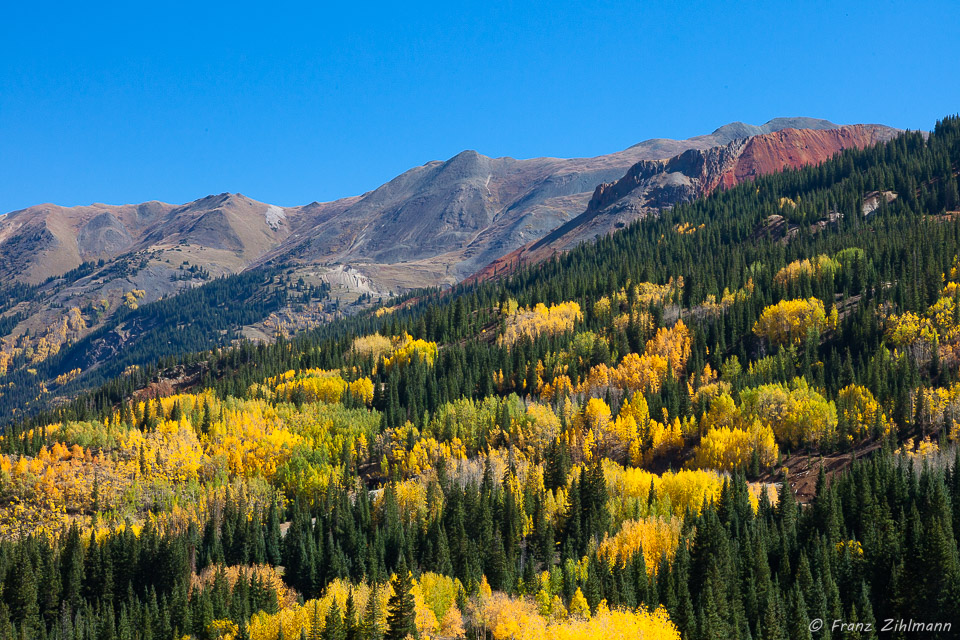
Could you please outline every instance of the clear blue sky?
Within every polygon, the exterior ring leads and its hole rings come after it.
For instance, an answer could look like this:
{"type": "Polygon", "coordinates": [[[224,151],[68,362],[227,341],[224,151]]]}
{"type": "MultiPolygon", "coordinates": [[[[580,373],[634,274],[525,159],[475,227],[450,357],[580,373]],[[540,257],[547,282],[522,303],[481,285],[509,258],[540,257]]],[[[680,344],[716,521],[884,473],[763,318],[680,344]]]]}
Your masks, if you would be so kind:
{"type": "Polygon", "coordinates": [[[492,156],[585,156],[613,152],[650,137],[690,137],[735,120],[758,124],[777,116],[807,115],[842,123],[877,122],[904,128],[931,128],[937,117],[960,110],[957,38],[960,16],[954,2],[775,2],[769,6],[714,2],[588,2],[385,4],[363,2],[327,3],[174,3],[5,3],[0,29],[0,212],[48,201],[66,205],[161,200],[179,203],[228,190],[276,204],[293,205],[362,193],[413,166],[470,148],[492,156]]]}

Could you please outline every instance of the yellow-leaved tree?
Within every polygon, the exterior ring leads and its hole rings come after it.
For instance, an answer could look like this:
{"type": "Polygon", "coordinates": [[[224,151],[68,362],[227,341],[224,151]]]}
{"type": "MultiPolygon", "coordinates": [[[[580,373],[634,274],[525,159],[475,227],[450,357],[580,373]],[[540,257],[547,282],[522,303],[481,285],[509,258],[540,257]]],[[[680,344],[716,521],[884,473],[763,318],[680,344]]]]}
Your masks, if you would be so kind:
{"type": "Polygon", "coordinates": [[[884,412],[882,407],[866,387],[852,384],[844,388],[839,392],[836,403],[838,412],[838,434],[850,444],[864,440],[874,431],[880,435],[889,435],[893,425],[884,412]]]}
{"type": "Polygon", "coordinates": [[[811,330],[821,332],[836,326],[836,310],[827,315],[822,301],[812,298],[806,299],[785,300],[765,308],[752,330],[755,334],[769,341],[772,345],[781,346],[792,344],[800,344],[811,330]]]}
{"type": "Polygon", "coordinates": [[[796,378],[791,384],[777,383],[742,390],[740,395],[741,403],[739,409],[743,420],[752,425],[754,420],[758,420],[762,426],[770,427],[779,442],[793,447],[807,445],[816,447],[830,445],[835,441],[838,418],[835,405],[809,386],[804,378],[796,378]]]}

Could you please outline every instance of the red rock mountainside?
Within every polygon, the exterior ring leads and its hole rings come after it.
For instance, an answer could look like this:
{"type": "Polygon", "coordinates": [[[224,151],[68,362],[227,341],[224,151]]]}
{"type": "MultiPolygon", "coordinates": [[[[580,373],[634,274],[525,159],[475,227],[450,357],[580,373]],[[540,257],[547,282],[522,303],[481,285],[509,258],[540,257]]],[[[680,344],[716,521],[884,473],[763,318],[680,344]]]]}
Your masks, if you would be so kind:
{"type": "Polygon", "coordinates": [[[895,133],[890,128],[877,125],[852,125],[830,130],[787,129],[751,138],[733,168],[723,173],[719,184],[725,189],[761,175],[792,168],[821,163],[843,149],[866,147],[891,138],[895,133]]]}
{"type": "Polygon", "coordinates": [[[580,243],[611,232],[661,209],[692,200],[720,188],[726,189],[761,175],[823,162],[844,149],[865,147],[893,138],[899,130],[880,125],[850,125],[832,129],[786,129],[733,141],[728,144],[704,150],[692,149],[666,160],[641,161],[632,166],[617,182],[601,184],[597,187],[585,211],[537,241],[528,244],[503,256],[477,273],[474,278],[485,279],[513,271],[518,265],[539,262],[580,243]]]}

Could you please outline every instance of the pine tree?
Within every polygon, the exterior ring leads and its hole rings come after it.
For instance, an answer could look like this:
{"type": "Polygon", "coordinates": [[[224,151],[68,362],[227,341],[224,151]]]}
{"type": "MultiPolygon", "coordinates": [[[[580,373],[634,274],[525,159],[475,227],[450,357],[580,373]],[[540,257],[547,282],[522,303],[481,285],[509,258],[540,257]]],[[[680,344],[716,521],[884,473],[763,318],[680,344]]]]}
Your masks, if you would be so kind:
{"type": "Polygon", "coordinates": [[[351,588],[346,601],[344,617],[344,640],[362,640],[361,626],[356,607],[353,590],[351,588]]]}
{"type": "Polygon", "coordinates": [[[21,544],[14,571],[10,574],[14,579],[11,590],[11,595],[6,598],[10,603],[13,622],[29,637],[33,637],[38,634],[41,626],[37,584],[34,567],[28,556],[25,544],[21,544]]]}
{"type": "Polygon", "coordinates": [[[392,582],[394,593],[388,601],[387,629],[384,638],[388,640],[403,640],[409,635],[417,637],[415,622],[415,603],[412,591],[412,581],[405,560],[401,559],[396,576],[392,582]]]}
{"type": "Polygon", "coordinates": [[[366,608],[363,615],[362,628],[362,636],[364,640],[380,640],[383,636],[383,632],[380,621],[380,587],[374,578],[366,608]]]}
{"type": "Polygon", "coordinates": [[[795,584],[789,598],[789,605],[787,613],[788,621],[788,631],[790,640],[812,640],[810,628],[810,621],[804,599],[798,584],[795,584]]]}
{"type": "Polygon", "coordinates": [[[325,624],[321,616],[319,609],[319,601],[314,600],[312,609],[309,613],[309,633],[306,633],[308,640],[323,640],[323,635],[325,624]]]}
{"type": "Polygon", "coordinates": [[[783,630],[782,613],[776,589],[772,589],[767,594],[766,601],[763,606],[761,614],[762,616],[758,623],[758,640],[785,640],[785,635],[783,630]]]}
{"type": "Polygon", "coordinates": [[[339,606],[335,600],[327,612],[323,631],[320,636],[320,640],[344,640],[345,636],[344,623],[339,606]]]}

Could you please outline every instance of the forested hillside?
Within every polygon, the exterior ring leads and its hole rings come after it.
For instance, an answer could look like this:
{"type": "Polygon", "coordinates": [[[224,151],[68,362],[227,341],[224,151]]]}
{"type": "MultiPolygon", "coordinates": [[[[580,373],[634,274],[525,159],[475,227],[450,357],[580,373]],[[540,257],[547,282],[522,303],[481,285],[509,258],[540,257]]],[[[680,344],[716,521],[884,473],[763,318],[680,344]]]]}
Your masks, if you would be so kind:
{"type": "Polygon", "coordinates": [[[960,418],[960,117],[940,121],[929,136],[910,132],[871,148],[847,151],[820,165],[768,176],[669,210],[506,279],[429,292],[272,344],[247,344],[160,363],[157,376],[123,375],[57,411],[6,425],[0,468],[0,638],[287,638],[684,638],[798,639],[875,637],[886,619],[914,620],[926,638],[953,638],[960,628],[960,450],[956,443],[960,418]],[[788,459],[813,464],[813,496],[798,502],[788,459]],[[189,386],[168,384],[178,369],[197,372],[189,386]]]}

